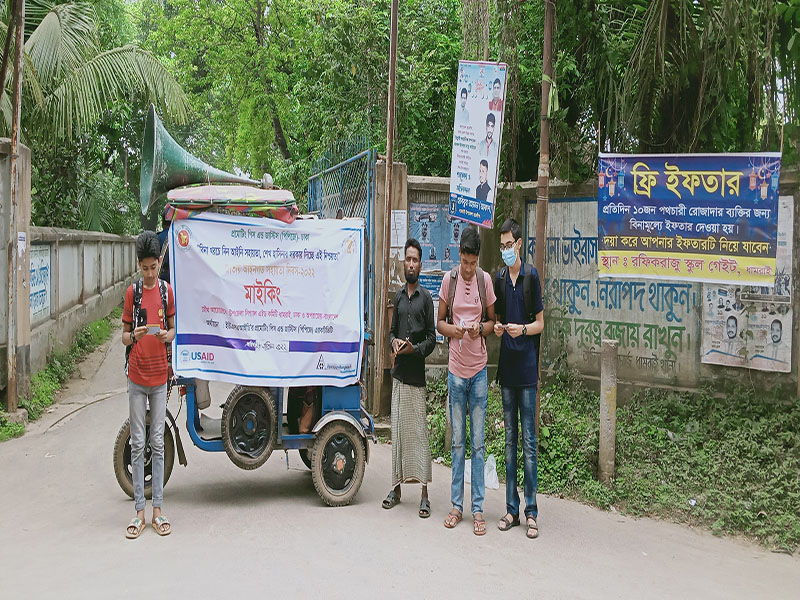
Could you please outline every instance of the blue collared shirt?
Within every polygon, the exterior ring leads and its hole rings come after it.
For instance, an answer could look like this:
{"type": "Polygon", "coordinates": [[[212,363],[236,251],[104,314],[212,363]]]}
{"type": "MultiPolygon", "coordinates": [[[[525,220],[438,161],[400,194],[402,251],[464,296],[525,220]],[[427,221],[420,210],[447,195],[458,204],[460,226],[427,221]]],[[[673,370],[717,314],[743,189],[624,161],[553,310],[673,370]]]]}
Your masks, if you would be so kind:
{"type": "MultiPolygon", "coordinates": [[[[513,338],[505,331],[501,339],[501,348],[498,369],[498,374],[501,387],[523,387],[536,386],[538,382],[538,369],[537,354],[534,336],[528,335],[513,338]]],[[[541,288],[537,271],[523,265],[515,285],[512,282],[510,271],[506,272],[505,309],[505,323],[530,324],[530,317],[525,309],[524,292],[524,274],[526,270],[532,269],[532,289],[534,302],[533,315],[543,311],[541,288]]]]}

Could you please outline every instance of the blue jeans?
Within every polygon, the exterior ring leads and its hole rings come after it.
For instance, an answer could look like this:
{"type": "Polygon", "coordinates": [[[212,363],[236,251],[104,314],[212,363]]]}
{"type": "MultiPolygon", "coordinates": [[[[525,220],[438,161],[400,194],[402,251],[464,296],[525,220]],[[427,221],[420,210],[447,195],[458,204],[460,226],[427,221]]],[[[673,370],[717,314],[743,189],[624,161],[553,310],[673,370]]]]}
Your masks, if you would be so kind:
{"type": "Polygon", "coordinates": [[[484,368],[472,377],[465,379],[448,372],[449,405],[452,425],[452,444],[451,448],[452,468],[451,501],[455,508],[463,513],[466,428],[466,414],[469,409],[471,433],[471,488],[472,514],[481,512],[485,493],[484,475],[485,453],[484,439],[485,435],[485,417],[488,395],[488,383],[486,366],[484,368]]]}
{"type": "Polygon", "coordinates": [[[139,511],[145,509],[145,488],[146,419],[149,401],[150,424],[149,425],[152,496],[152,507],[161,507],[163,499],[164,455],[164,433],[166,413],[166,384],[151,387],[141,386],[128,380],[129,412],[132,476],[134,492],[135,509],[139,511]]]}
{"type": "Polygon", "coordinates": [[[537,481],[537,446],[535,432],[535,410],[537,387],[501,387],[502,394],[505,434],[506,498],[507,512],[513,515],[519,515],[520,500],[517,489],[517,465],[518,417],[521,427],[524,464],[524,480],[525,516],[538,517],[538,509],[536,501],[537,481]]]}

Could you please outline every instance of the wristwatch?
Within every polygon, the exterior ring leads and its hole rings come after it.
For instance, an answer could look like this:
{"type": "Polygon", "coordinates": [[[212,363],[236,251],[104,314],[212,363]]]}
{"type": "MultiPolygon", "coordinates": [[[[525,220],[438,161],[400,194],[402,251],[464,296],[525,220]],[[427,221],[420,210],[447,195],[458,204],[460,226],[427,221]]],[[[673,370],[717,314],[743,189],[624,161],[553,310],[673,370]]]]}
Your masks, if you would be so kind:
{"type": "Polygon", "coordinates": [[[135,344],[136,342],[134,331],[131,331],[130,334],[131,341],[131,345],[135,344]]]}
{"type": "Polygon", "coordinates": [[[527,325],[525,324],[523,324],[522,329],[522,335],[527,335],[527,325]]]}

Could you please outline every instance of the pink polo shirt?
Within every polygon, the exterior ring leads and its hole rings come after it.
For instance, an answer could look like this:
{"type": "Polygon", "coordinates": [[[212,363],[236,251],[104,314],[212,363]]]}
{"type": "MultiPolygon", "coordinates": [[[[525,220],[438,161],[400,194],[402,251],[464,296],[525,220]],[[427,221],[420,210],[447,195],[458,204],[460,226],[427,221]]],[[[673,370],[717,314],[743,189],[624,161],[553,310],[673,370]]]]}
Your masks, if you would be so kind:
{"type": "MultiPolygon", "coordinates": [[[[461,378],[467,379],[472,377],[485,367],[488,359],[485,340],[480,337],[473,339],[466,333],[461,340],[451,338],[449,344],[449,371],[461,378]]],[[[471,281],[465,281],[462,277],[458,268],[458,274],[452,314],[454,324],[459,326],[462,322],[466,325],[481,321],[481,305],[477,277],[473,277],[471,281]]],[[[484,271],[485,292],[487,309],[495,303],[496,299],[490,275],[484,271]]],[[[450,273],[445,273],[439,293],[440,302],[447,302],[451,278],[450,273]]]]}

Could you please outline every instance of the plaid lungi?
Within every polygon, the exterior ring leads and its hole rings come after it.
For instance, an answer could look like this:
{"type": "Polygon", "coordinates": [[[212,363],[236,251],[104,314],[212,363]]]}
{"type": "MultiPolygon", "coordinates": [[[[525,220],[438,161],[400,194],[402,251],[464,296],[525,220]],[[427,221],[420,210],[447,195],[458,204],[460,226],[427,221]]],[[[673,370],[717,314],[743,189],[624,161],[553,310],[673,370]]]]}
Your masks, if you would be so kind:
{"type": "Polygon", "coordinates": [[[431,457],[426,416],[426,388],[408,385],[393,378],[391,409],[392,447],[392,487],[402,483],[418,482],[425,484],[431,481],[431,457]]]}

